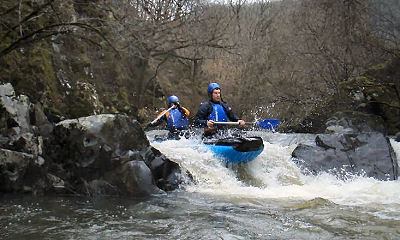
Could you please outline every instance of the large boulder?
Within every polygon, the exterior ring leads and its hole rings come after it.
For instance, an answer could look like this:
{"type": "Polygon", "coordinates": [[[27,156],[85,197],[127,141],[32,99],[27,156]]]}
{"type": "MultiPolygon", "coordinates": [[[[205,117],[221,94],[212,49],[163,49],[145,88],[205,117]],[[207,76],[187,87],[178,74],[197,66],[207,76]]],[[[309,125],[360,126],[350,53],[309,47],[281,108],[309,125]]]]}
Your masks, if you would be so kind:
{"type": "Polygon", "coordinates": [[[349,174],[354,175],[358,175],[362,174],[366,176],[381,180],[394,180],[398,179],[398,165],[395,153],[390,144],[388,138],[377,132],[370,133],[348,134],[316,135],[316,146],[313,146],[301,144],[297,146],[292,155],[296,164],[306,173],[317,174],[321,172],[329,172],[340,177],[345,177],[349,174]]]}
{"type": "Polygon", "coordinates": [[[176,189],[183,180],[179,165],[169,160],[157,150],[151,147],[145,135],[138,122],[125,115],[98,115],[82,118],[62,121],[55,126],[49,122],[40,104],[32,104],[26,96],[16,96],[11,84],[0,85],[0,192],[26,192],[35,193],[55,192],[79,194],[103,194],[139,196],[149,194],[163,190],[167,191],[176,189]]]}
{"type": "Polygon", "coordinates": [[[383,120],[379,116],[350,111],[338,112],[331,117],[326,123],[326,132],[332,134],[320,134],[316,136],[314,145],[299,144],[292,153],[293,161],[306,173],[317,174],[321,172],[329,172],[343,178],[349,175],[359,175],[361,174],[381,180],[396,180],[398,177],[398,164],[396,155],[390,143],[389,138],[385,136],[386,130],[383,120]]]}
{"type": "Polygon", "coordinates": [[[125,115],[104,114],[63,121],[56,125],[53,132],[54,138],[46,143],[46,158],[51,160],[50,173],[61,178],[66,183],[65,189],[70,191],[93,194],[118,194],[135,196],[152,193],[162,190],[171,190],[177,188],[183,179],[179,165],[170,161],[159,152],[150,146],[144,132],[137,121],[131,119],[125,115]]]}

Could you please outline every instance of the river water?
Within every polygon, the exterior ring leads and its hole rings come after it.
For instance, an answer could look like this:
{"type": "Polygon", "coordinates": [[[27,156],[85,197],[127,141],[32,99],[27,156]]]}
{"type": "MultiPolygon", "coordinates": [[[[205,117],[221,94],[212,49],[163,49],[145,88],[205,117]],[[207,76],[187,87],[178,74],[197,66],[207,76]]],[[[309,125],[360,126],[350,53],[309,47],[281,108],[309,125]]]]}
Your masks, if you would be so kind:
{"type": "MultiPolygon", "coordinates": [[[[89,199],[85,198],[60,197],[1,196],[0,201],[0,239],[198,239],[400,239],[400,181],[378,181],[368,177],[348,175],[346,180],[340,180],[329,174],[314,176],[303,175],[290,159],[291,153],[298,143],[312,143],[315,136],[304,134],[287,134],[254,132],[255,135],[260,135],[264,138],[265,149],[257,159],[245,166],[237,167],[227,167],[217,159],[195,139],[184,139],[177,141],[151,142],[157,148],[192,174],[195,182],[183,185],[181,189],[167,194],[159,194],[140,199],[108,198],[89,199]]],[[[390,141],[397,154],[400,157],[400,143],[390,141]]]]}

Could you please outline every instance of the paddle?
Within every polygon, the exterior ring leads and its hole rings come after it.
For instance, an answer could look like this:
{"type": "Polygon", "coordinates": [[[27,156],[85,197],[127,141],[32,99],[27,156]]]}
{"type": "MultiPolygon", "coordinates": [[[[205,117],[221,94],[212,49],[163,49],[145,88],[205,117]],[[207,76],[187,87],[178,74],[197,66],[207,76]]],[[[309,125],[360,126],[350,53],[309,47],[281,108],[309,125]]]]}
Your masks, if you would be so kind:
{"type": "MultiPolygon", "coordinates": [[[[255,122],[245,122],[246,125],[254,125],[262,129],[273,130],[275,130],[280,125],[281,121],[278,119],[262,119],[255,122]]],[[[240,124],[237,122],[214,122],[214,124],[221,125],[228,125],[235,126],[240,124]]]]}
{"type": "MultiPolygon", "coordinates": [[[[204,129],[204,135],[206,136],[210,136],[216,133],[217,132],[217,128],[211,128],[207,127],[205,128],[204,129]]],[[[238,126],[240,125],[239,122],[213,122],[214,125],[219,125],[234,126],[238,126]]],[[[254,124],[251,122],[245,122],[245,124],[254,124]]]]}
{"type": "Polygon", "coordinates": [[[174,105],[172,106],[165,111],[161,114],[155,119],[148,124],[148,125],[152,125],[154,124],[168,112],[177,106],[174,105]]]}
{"type": "MultiPolygon", "coordinates": [[[[239,125],[239,122],[214,122],[214,124],[219,125],[239,125]]],[[[250,125],[255,124],[255,122],[245,122],[246,125],[250,125]]]]}
{"type": "Polygon", "coordinates": [[[275,131],[279,126],[281,124],[281,120],[274,118],[268,118],[266,119],[262,119],[258,120],[255,124],[260,128],[263,129],[275,131]]]}

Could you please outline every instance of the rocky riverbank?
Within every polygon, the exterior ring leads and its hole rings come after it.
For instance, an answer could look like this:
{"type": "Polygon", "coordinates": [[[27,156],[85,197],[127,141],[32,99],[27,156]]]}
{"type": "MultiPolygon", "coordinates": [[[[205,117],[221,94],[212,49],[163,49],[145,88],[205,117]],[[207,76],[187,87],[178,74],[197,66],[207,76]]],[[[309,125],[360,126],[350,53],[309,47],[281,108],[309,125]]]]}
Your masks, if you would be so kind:
{"type": "Polygon", "coordinates": [[[19,192],[37,194],[60,193],[64,194],[105,195],[118,195],[141,196],[156,192],[176,189],[185,178],[178,164],[172,162],[157,150],[150,146],[145,134],[138,122],[125,115],[111,114],[105,114],[65,120],[57,123],[50,122],[39,104],[32,104],[26,96],[16,96],[11,84],[0,85],[0,122],[1,128],[0,137],[0,192],[19,192]]]}
{"type": "MultiPolygon", "coordinates": [[[[47,116],[39,103],[33,105],[25,95],[16,95],[11,84],[0,85],[0,192],[43,194],[53,193],[87,195],[113,195],[142,196],[157,192],[175,190],[183,181],[190,181],[190,174],[183,171],[178,164],[169,160],[159,151],[151,146],[142,128],[137,120],[123,114],[102,114],[54,122],[54,116],[47,116]]],[[[325,133],[316,135],[314,145],[299,144],[292,154],[294,162],[306,173],[317,174],[321,172],[330,172],[342,178],[349,174],[361,174],[381,180],[398,180],[398,165],[395,153],[391,147],[385,122],[380,116],[355,111],[336,112],[326,123],[325,133]]]]}

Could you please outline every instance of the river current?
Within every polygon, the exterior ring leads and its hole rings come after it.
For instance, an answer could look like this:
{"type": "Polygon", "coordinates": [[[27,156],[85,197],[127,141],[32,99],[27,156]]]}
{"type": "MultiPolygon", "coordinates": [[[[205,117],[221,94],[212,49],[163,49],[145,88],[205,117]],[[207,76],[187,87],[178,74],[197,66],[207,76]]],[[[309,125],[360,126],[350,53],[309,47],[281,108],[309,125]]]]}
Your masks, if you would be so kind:
{"type": "MultiPolygon", "coordinates": [[[[286,134],[263,132],[252,132],[264,138],[265,149],[258,158],[245,166],[236,167],[226,166],[209,152],[198,139],[186,139],[157,142],[151,141],[152,145],[193,175],[194,183],[189,181],[179,189],[170,193],[156,194],[146,198],[136,199],[101,197],[103,198],[53,197],[0,196],[0,239],[198,239],[400,239],[400,181],[380,181],[362,176],[354,176],[349,174],[345,180],[339,179],[327,173],[316,176],[304,175],[291,160],[291,153],[298,143],[313,143],[314,135],[302,134],[286,134]]],[[[391,143],[399,159],[400,153],[400,143],[391,140],[391,143]]],[[[147,136],[152,139],[154,132],[147,136]]]]}

